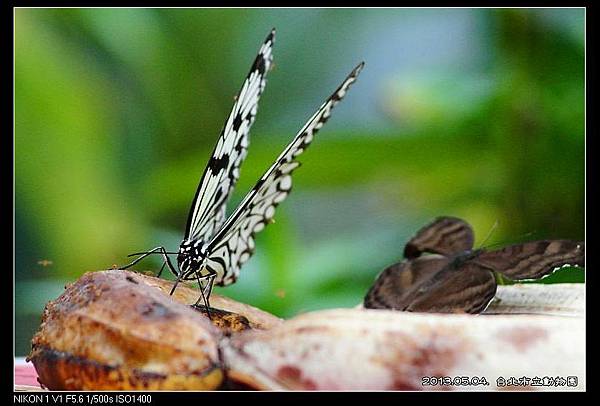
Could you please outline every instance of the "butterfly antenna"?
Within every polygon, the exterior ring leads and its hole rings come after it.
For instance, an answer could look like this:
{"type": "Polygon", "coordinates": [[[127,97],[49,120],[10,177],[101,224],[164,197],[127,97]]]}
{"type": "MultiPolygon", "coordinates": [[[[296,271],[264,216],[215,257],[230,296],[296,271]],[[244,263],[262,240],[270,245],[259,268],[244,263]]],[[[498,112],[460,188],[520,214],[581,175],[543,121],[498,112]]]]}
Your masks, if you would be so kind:
{"type": "Polygon", "coordinates": [[[536,233],[538,232],[531,231],[530,232],[524,233],[517,237],[520,239],[525,238],[523,237],[528,237],[535,234],[536,233]]]}
{"type": "Polygon", "coordinates": [[[526,237],[528,237],[537,233],[536,231],[529,231],[531,232],[524,233],[510,240],[506,239],[506,240],[491,244],[484,248],[493,248],[504,245],[513,244],[516,242],[514,241],[520,241],[526,237]]]}
{"type": "Polygon", "coordinates": [[[494,232],[498,225],[498,220],[497,218],[489,231],[487,235],[483,241],[480,245],[482,247],[484,247],[486,242],[488,241],[492,234],[494,232]]]}
{"type": "MultiPolygon", "coordinates": [[[[155,254],[162,255],[163,253],[164,252],[156,252],[148,251],[150,252],[143,252],[133,253],[126,256],[129,257],[141,255],[151,255],[155,254]]],[[[165,252],[164,253],[165,254],[178,254],[178,252],[165,252]]]]}

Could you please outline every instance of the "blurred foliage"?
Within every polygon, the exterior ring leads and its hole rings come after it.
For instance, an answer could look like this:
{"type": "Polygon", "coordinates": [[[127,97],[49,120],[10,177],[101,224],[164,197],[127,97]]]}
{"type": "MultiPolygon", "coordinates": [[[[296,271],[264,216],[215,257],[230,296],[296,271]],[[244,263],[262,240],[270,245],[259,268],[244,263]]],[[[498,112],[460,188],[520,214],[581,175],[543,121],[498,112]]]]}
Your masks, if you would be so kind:
{"type": "MultiPolygon", "coordinates": [[[[584,9],[386,9],[16,9],[15,22],[16,354],[26,354],[45,302],[58,296],[66,283],[87,272],[125,263],[127,254],[162,244],[173,250],[178,247],[197,183],[236,94],[263,38],[274,25],[278,30],[274,65],[252,132],[250,150],[230,208],[246,193],[310,115],[358,61],[367,61],[362,75],[302,160],[304,166],[294,174],[294,192],[278,209],[275,223],[257,237],[257,252],[234,285],[217,291],[285,317],[311,309],[357,305],[380,270],[399,260],[406,240],[436,215],[454,215],[468,220],[474,228],[480,245],[496,221],[498,226],[484,245],[505,244],[534,239],[561,238],[584,240],[584,9]]],[[[541,282],[583,282],[582,269],[566,268],[541,282]]],[[[153,257],[141,269],[155,269],[161,264],[153,257]]]]}

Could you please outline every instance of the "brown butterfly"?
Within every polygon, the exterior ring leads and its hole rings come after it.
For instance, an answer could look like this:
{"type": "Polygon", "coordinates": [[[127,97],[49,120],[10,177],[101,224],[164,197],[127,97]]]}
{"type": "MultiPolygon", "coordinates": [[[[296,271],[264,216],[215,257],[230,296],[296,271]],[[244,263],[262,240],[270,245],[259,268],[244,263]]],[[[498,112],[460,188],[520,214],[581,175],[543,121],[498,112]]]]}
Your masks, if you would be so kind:
{"type": "Polygon", "coordinates": [[[495,295],[497,287],[495,271],[512,280],[523,280],[538,279],[548,275],[558,268],[567,265],[583,266],[585,258],[585,243],[566,240],[542,240],[513,245],[497,250],[473,249],[474,235],[471,226],[460,218],[440,217],[420,230],[405,246],[404,255],[406,259],[387,268],[379,276],[365,297],[364,308],[396,309],[404,311],[450,313],[462,312],[469,313],[480,313],[486,308],[495,295]],[[424,252],[432,254],[421,256],[424,252]]]}

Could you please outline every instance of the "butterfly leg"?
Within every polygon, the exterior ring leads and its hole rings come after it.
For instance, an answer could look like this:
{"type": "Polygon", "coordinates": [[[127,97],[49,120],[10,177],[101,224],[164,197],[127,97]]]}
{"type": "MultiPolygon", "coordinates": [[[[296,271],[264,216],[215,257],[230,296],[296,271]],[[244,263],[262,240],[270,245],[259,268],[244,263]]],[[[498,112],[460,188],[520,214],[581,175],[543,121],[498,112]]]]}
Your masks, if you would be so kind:
{"type": "Polygon", "coordinates": [[[174,275],[178,277],[179,277],[180,272],[177,271],[171,261],[167,254],[167,252],[164,247],[159,247],[162,249],[160,250],[164,260],[164,262],[158,274],[157,275],[159,278],[165,266],[166,265],[167,265],[170,272],[174,275]]]}
{"type": "Polygon", "coordinates": [[[163,256],[164,262],[160,270],[157,275],[157,277],[160,277],[164,268],[167,264],[169,269],[176,277],[178,273],[174,268],[173,264],[170,261],[165,248],[160,246],[149,251],[144,253],[139,257],[127,265],[118,268],[123,270],[129,268],[138,263],[146,257],[152,254],[160,254],[163,256]]]}
{"type": "Polygon", "coordinates": [[[162,265],[161,268],[157,274],[156,277],[160,278],[161,275],[164,269],[166,264],[167,264],[165,260],[162,265]]]}
{"type": "Polygon", "coordinates": [[[146,257],[154,253],[159,253],[166,252],[165,248],[161,246],[159,246],[145,253],[130,263],[124,266],[119,268],[119,269],[123,270],[129,268],[138,263],[146,257]]]}
{"type": "Polygon", "coordinates": [[[172,273],[173,271],[177,277],[177,278],[170,292],[170,295],[174,295],[173,294],[176,288],[180,282],[183,276],[183,272],[178,272],[180,273],[175,272],[173,268],[172,269],[172,265],[169,260],[168,263],[168,264],[172,273]]]}
{"type": "Polygon", "coordinates": [[[215,273],[208,275],[208,282],[206,286],[205,287],[205,296],[210,307],[210,302],[209,302],[212,291],[213,286],[214,284],[214,280],[216,277],[216,273],[215,273]]]}
{"type": "MultiPolygon", "coordinates": [[[[210,306],[207,298],[205,295],[205,289],[207,288],[208,284],[206,286],[202,286],[201,279],[199,273],[196,273],[196,277],[198,282],[201,294],[197,301],[197,302],[191,306],[197,309],[200,307],[200,303],[201,299],[203,300],[205,309],[207,314],[208,318],[211,319],[210,306]]],[[[210,277],[208,277],[209,279],[209,284],[210,282],[210,277]]]]}

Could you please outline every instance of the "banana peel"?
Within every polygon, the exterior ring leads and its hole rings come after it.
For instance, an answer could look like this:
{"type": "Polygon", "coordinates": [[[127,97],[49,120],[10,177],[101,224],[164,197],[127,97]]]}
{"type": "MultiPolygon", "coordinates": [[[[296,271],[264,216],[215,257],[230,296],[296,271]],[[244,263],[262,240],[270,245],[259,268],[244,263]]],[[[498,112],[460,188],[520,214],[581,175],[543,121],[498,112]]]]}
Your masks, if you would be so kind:
{"type": "MultiPolygon", "coordinates": [[[[211,296],[211,319],[205,311],[190,307],[198,299],[198,290],[182,284],[171,297],[172,282],[129,271],[109,270],[88,273],[67,287],[60,297],[48,303],[44,311],[40,328],[33,339],[29,359],[37,370],[40,383],[51,390],[214,390],[237,389],[274,390],[585,390],[585,321],[573,308],[578,300],[566,300],[558,315],[523,314],[501,314],[504,303],[516,313],[514,297],[525,294],[522,288],[513,296],[509,286],[490,307],[492,315],[411,313],[388,310],[336,309],[306,313],[285,321],[259,309],[215,294],[211,296]],[[510,377],[577,377],[577,386],[538,387],[533,385],[514,387],[498,384],[510,377]]],[[[535,303],[528,303],[526,309],[535,314],[535,303]]]]}

